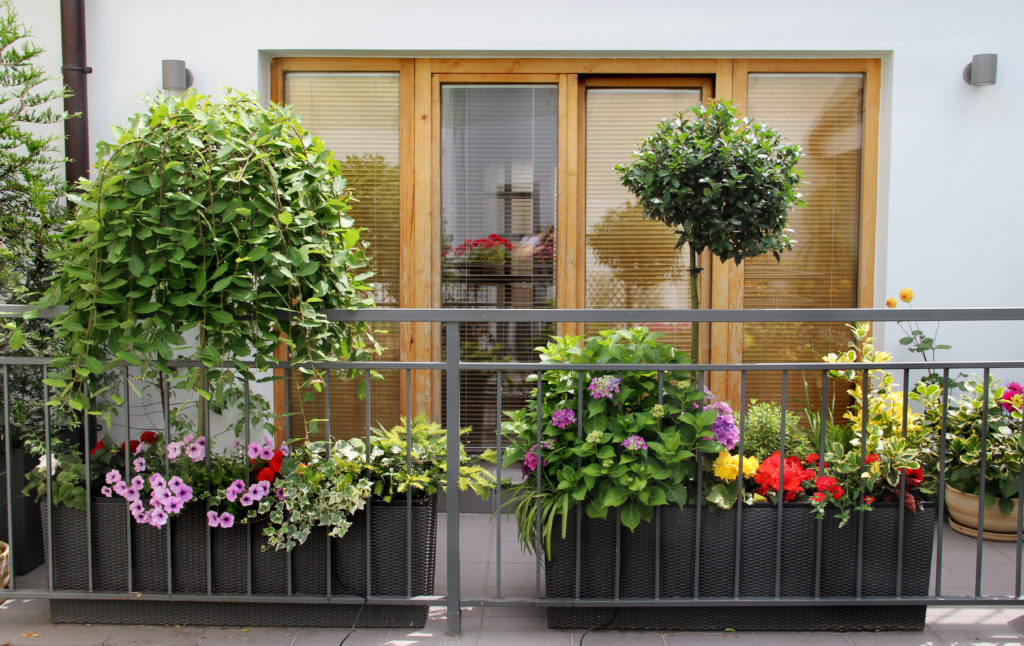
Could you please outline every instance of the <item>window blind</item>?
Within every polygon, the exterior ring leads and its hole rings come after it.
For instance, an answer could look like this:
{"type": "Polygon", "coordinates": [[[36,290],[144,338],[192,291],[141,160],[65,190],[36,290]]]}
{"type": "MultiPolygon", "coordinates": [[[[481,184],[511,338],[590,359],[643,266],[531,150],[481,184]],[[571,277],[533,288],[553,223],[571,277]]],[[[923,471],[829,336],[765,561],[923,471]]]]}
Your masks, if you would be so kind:
{"type": "MultiPolygon", "coordinates": [[[[557,87],[553,85],[460,85],[441,86],[442,307],[480,308],[539,308],[555,306],[554,243],[557,155],[557,87]]],[[[463,361],[535,360],[534,348],[555,331],[552,325],[536,323],[499,324],[476,323],[460,325],[463,361]]],[[[500,414],[497,403],[498,376],[496,371],[464,371],[461,385],[462,425],[473,429],[466,439],[473,446],[492,446],[500,414]]],[[[523,406],[528,390],[523,373],[502,372],[502,408],[508,410],[523,406]]]]}
{"type": "MultiPolygon", "coordinates": [[[[796,242],[792,250],[782,254],[781,263],[769,255],[744,262],[744,304],[746,308],[856,308],[857,302],[864,78],[859,74],[749,74],[747,115],[778,130],[789,142],[800,145],[803,154],[798,168],[803,174],[800,189],[807,206],[792,210],[789,220],[796,242]]],[[[829,352],[843,350],[850,335],[844,324],[759,324],[744,324],[743,362],[816,361],[829,352]]],[[[803,407],[805,396],[813,409],[820,407],[820,374],[792,373],[788,387],[789,406],[803,407]]],[[[781,373],[752,373],[748,375],[747,397],[778,401],[781,394],[781,373]]]]}
{"type": "MultiPolygon", "coordinates": [[[[350,215],[362,230],[361,239],[368,241],[375,272],[375,300],[379,306],[397,307],[399,303],[400,275],[399,198],[399,82],[397,73],[290,73],[285,76],[285,101],[292,105],[307,129],[324,140],[327,147],[333,151],[352,194],[350,215]]],[[[333,373],[327,387],[330,397],[330,430],[333,437],[365,436],[366,427],[366,402],[357,396],[357,387],[363,376],[350,380],[333,373]]],[[[370,421],[373,426],[398,424],[403,383],[401,375],[394,371],[380,371],[384,381],[373,380],[370,390],[370,421]]],[[[302,437],[310,420],[325,418],[325,393],[299,393],[300,375],[293,375],[289,380],[289,409],[292,414],[291,429],[293,437],[302,437]]],[[[399,359],[399,338],[397,324],[371,324],[382,332],[376,336],[386,349],[381,360],[399,359]]],[[[317,437],[322,437],[324,422],[317,422],[317,437]]]]}
{"type": "MultiPolygon", "coordinates": [[[[677,235],[661,222],[642,219],[642,209],[620,181],[614,166],[630,161],[633,150],[640,141],[650,135],[662,119],[683,112],[701,101],[701,91],[697,89],[616,88],[612,89],[592,88],[586,92],[585,160],[586,262],[586,307],[591,308],[655,309],[674,308],[686,309],[690,307],[688,260],[685,250],[676,250],[677,235]]],[[[689,347],[689,323],[677,324],[654,323],[647,327],[667,332],[663,340],[686,352],[689,347]]],[[[588,335],[615,324],[587,324],[588,335]]]]}

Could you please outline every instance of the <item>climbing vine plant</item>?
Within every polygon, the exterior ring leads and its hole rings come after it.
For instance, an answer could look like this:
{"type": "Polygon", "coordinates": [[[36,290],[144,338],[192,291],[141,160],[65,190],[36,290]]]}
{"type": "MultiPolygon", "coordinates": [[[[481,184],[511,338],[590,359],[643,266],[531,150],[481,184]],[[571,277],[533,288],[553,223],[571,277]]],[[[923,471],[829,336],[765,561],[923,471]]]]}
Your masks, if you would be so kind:
{"type": "MultiPolygon", "coordinates": [[[[66,245],[55,257],[61,268],[39,306],[66,305],[68,309],[53,322],[57,336],[67,340],[68,356],[58,361],[47,383],[55,389],[54,403],[109,416],[110,407],[123,403],[117,392],[87,387],[93,377],[127,362],[142,379],[160,378],[214,402],[241,377],[257,379],[283,343],[294,362],[365,358],[376,346],[363,325],[333,321],[318,310],[372,307],[369,261],[350,216],[345,180],[331,151],[301,127],[286,106],[262,107],[254,96],[229,90],[220,101],[191,91],[181,97],[159,96],[115,132],[116,141],[98,143],[93,179],[82,181],[69,199],[75,204],[75,217],[64,233],[66,245]],[[172,363],[183,358],[199,364],[182,371],[172,363]],[[242,361],[253,361],[254,371],[242,361]]],[[[306,381],[315,387],[321,380],[317,370],[305,369],[306,381]]]]}

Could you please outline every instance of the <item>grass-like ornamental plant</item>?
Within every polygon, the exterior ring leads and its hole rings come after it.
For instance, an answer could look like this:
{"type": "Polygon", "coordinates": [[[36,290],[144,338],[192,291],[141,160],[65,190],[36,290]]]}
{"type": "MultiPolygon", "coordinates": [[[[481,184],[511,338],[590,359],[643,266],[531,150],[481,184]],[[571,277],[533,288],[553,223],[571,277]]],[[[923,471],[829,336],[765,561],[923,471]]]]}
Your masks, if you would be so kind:
{"type": "MultiPolygon", "coordinates": [[[[76,206],[74,220],[63,234],[65,247],[53,257],[61,268],[39,306],[68,305],[68,310],[54,321],[57,336],[66,340],[69,353],[48,383],[56,389],[55,402],[90,411],[101,392],[87,393],[88,381],[122,361],[139,368],[143,378],[160,376],[214,400],[237,375],[254,376],[238,360],[250,357],[260,370],[274,359],[274,352],[283,342],[295,362],[359,357],[366,344],[363,326],[330,321],[317,310],[371,307],[369,262],[349,211],[345,180],[331,151],[299,125],[286,106],[262,107],[254,96],[229,91],[218,101],[191,91],[182,97],[160,96],[115,132],[114,142],[99,142],[93,179],[82,181],[70,199],[76,206]],[[174,359],[198,359],[206,370],[190,370],[183,376],[168,365],[174,359]],[[222,362],[233,362],[238,372],[217,369],[222,362]]],[[[120,398],[112,393],[106,400],[119,405],[120,398]]]]}
{"type": "MultiPolygon", "coordinates": [[[[737,115],[731,103],[723,101],[692,107],[693,119],[687,119],[681,114],[663,120],[649,137],[639,144],[630,163],[617,166],[621,181],[636,197],[646,217],[659,221],[675,230],[678,235],[677,248],[689,245],[692,309],[699,309],[699,273],[698,256],[706,249],[721,260],[738,262],[770,252],[778,259],[783,251],[791,248],[787,219],[787,210],[802,203],[796,188],[801,176],[795,167],[800,157],[799,147],[785,144],[776,130],[737,115]]],[[[698,326],[693,324],[691,355],[698,356],[698,326]]]]}

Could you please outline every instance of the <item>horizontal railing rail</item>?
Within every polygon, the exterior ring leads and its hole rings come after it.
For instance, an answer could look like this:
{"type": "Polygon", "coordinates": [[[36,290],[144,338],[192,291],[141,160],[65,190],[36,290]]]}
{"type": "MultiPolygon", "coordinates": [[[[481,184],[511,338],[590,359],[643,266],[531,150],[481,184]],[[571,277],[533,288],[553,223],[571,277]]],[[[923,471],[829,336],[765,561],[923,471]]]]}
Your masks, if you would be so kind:
{"type": "MultiPolygon", "coordinates": [[[[47,501],[46,588],[32,587],[14,576],[3,596],[57,600],[242,602],[294,604],[447,606],[449,634],[461,631],[461,608],[468,606],[535,606],[553,608],[735,607],[740,606],[786,607],[795,604],[830,606],[1023,604],[1024,528],[1019,518],[1013,546],[1003,550],[984,540],[985,478],[981,482],[973,581],[965,581],[961,594],[943,589],[952,575],[944,572],[945,471],[940,468],[938,488],[933,501],[937,520],[928,594],[903,594],[903,551],[908,510],[897,504],[896,586],[893,594],[863,594],[865,566],[874,556],[865,553],[864,512],[857,512],[856,533],[855,559],[847,566],[856,572],[856,595],[823,595],[823,524],[816,520],[812,593],[784,594],[783,500],[775,504],[775,529],[764,555],[774,561],[773,594],[742,594],[741,560],[746,506],[736,504],[729,592],[723,596],[701,595],[702,559],[701,528],[713,512],[701,496],[703,471],[698,467],[693,535],[686,538],[693,593],[662,595],[660,566],[667,548],[656,528],[653,541],[653,595],[623,594],[621,536],[615,537],[613,593],[593,597],[581,591],[581,563],[575,559],[570,594],[554,596],[542,583],[546,568],[539,515],[533,540],[533,590],[520,585],[504,590],[502,578],[511,547],[502,543],[503,514],[496,514],[495,585],[484,585],[485,594],[463,594],[461,566],[466,560],[462,544],[459,486],[462,376],[474,372],[495,373],[496,417],[486,430],[494,434],[498,468],[495,510],[503,510],[502,456],[505,450],[500,418],[505,390],[502,375],[524,373],[539,377],[550,371],[574,372],[581,396],[584,372],[656,373],[660,402],[667,373],[691,373],[703,380],[716,373],[739,374],[741,407],[736,414],[741,435],[737,448],[742,465],[748,408],[746,401],[748,375],[781,374],[780,462],[786,454],[787,376],[797,372],[816,374],[822,397],[814,406],[824,420],[831,410],[828,381],[829,371],[851,371],[866,380],[870,371],[883,370],[903,378],[901,434],[907,435],[911,376],[926,371],[941,374],[942,423],[938,462],[945,465],[949,452],[946,423],[950,400],[950,374],[979,369],[986,387],[996,372],[1024,370],[1024,356],[974,361],[905,361],[830,363],[799,361],[780,363],[615,364],[603,363],[552,364],[535,361],[464,361],[461,323],[802,323],[875,321],[1008,322],[1024,323],[1024,308],[948,308],[905,311],[880,309],[798,310],[560,310],[384,309],[325,312],[334,321],[448,324],[443,339],[444,361],[373,360],[369,361],[274,362],[264,369],[286,371],[299,367],[360,372],[367,389],[364,405],[366,445],[369,452],[373,396],[369,371],[399,371],[406,411],[412,410],[412,371],[422,371],[444,377],[447,438],[446,557],[443,594],[413,594],[412,571],[413,510],[411,490],[405,497],[406,595],[375,594],[371,560],[373,514],[367,508],[365,594],[341,590],[332,568],[332,544],[325,549],[324,594],[301,593],[295,589],[294,556],[287,559],[287,593],[253,593],[254,555],[246,549],[246,593],[216,593],[211,563],[205,563],[205,593],[175,591],[176,563],[170,526],[165,529],[166,590],[139,590],[133,585],[132,532],[128,526],[126,559],[125,568],[124,590],[97,589],[98,563],[91,544],[95,511],[89,495],[84,525],[88,556],[87,587],[65,590],[56,584],[52,494],[47,501]],[[994,591],[983,587],[990,555],[1014,570],[1010,589],[994,591]]],[[[25,539],[17,539],[13,508],[24,483],[14,482],[11,370],[35,369],[43,380],[51,357],[0,356],[3,384],[6,515],[0,522],[6,525],[13,559],[26,551],[25,539]]],[[[33,308],[0,304],[0,319],[19,319],[33,308]]],[[[323,439],[331,438],[331,397],[324,395],[323,439]]],[[[536,438],[538,470],[544,467],[543,425],[538,422],[536,438]]],[[[125,440],[132,437],[131,398],[124,397],[125,440]]],[[[981,471],[986,470],[988,419],[982,419],[981,471]]],[[[582,514],[578,505],[575,514],[575,551],[580,553],[582,514]]],[[[49,415],[44,414],[45,451],[50,452],[53,431],[49,415]]],[[[580,395],[577,434],[585,436],[584,406],[580,395]]],[[[407,462],[411,468],[412,430],[406,416],[407,462]]],[[[201,367],[199,362],[179,359],[168,364],[174,368],[201,367]]],[[[210,419],[197,420],[210,447],[210,419]]],[[[52,319],[62,310],[50,307],[33,315],[52,319]]],[[[165,416],[162,432],[170,441],[171,425],[165,416]]],[[[253,431],[246,422],[242,440],[246,445],[253,431]]],[[[211,552],[211,528],[206,529],[206,554],[211,552]]],[[[251,384],[245,379],[246,420],[251,384]]],[[[126,374],[118,374],[125,393],[129,392],[126,374]]],[[[653,521],[659,528],[664,521],[660,508],[653,521]]],[[[905,477],[899,485],[900,500],[906,493],[905,477]]],[[[816,448],[824,456],[824,431],[816,448]]],[[[220,367],[233,371],[239,364],[224,362],[220,367]]],[[[868,423],[866,410],[860,425],[862,435],[868,423]]],[[[254,537],[251,525],[246,541],[250,549],[254,537]]],[[[1024,498],[1024,478],[1020,478],[1019,499],[1024,498]]],[[[83,451],[87,474],[90,467],[88,451],[83,451]]],[[[52,493],[55,484],[48,475],[47,490],[52,493]]],[[[543,393],[533,390],[539,408],[543,393]]],[[[90,437],[83,427],[86,449],[90,437]]]]}

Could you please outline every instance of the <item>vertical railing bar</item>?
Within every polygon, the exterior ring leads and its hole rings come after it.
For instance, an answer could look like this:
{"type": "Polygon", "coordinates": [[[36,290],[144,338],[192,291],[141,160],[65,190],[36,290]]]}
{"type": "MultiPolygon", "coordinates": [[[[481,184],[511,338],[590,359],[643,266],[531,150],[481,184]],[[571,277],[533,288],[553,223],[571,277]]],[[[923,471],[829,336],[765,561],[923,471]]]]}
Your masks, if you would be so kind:
{"type": "MultiPolygon", "coordinates": [[[[364,506],[366,522],[366,548],[365,552],[366,566],[366,593],[368,597],[372,595],[372,529],[372,503],[364,506]]],[[[371,397],[370,370],[364,369],[365,407],[365,427],[366,457],[367,465],[372,464],[371,435],[371,397]]]]}
{"type": "Polygon", "coordinates": [[[496,497],[495,501],[497,522],[496,527],[496,597],[501,599],[502,571],[502,526],[503,522],[502,511],[502,491],[501,487],[503,458],[502,453],[502,418],[503,396],[503,372],[499,369],[496,374],[497,394],[497,406],[496,415],[497,419],[496,440],[496,497]]]}
{"type": "MultiPolygon", "coordinates": [[[[331,418],[330,371],[327,370],[323,380],[324,410],[324,430],[325,440],[327,444],[327,459],[330,460],[332,453],[331,430],[331,418]]],[[[327,597],[333,596],[333,579],[332,575],[333,569],[331,554],[332,544],[331,538],[328,536],[325,542],[325,564],[326,562],[325,575],[326,583],[325,588],[327,597]]],[[[369,400],[369,393],[367,392],[367,400],[369,400]]]]}
{"type": "Polygon", "coordinates": [[[446,327],[446,350],[447,460],[448,469],[447,478],[447,623],[446,629],[449,636],[459,635],[461,631],[460,529],[458,485],[460,457],[461,392],[461,369],[460,364],[461,352],[460,329],[458,323],[448,323],[446,327]]]}
{"type": "MultiPolygon", "coordinates": [[[[661,549],[661,506],[655,507],[654,526],[654,599],[660,599],[660,571],[661,549]]],[[[664,404],[664,372],[659,370],[657,373],[657,389],[658,405],[664,404]]],[[[660,438],[660,432],[663,427],[663,417],[658,420],[660,438]]]]}
{"type": "Polygon", "coordinates": [[[621,575],[621,541],[623,528],[621,518],[621,507],[617,507],[614,522],[616,542],[615,555],[614,581],[613,598],[617,601],[620,597],[621,575]]]}
{"type": "Polygon", "coordinates": [[[543,442],[542,434],[543,424],[543,405],[542,401],[543,395],[543,371],[537,371],[537,386],[536,405],[537,415],[536,438],[536,467],[534,472],[538,502],[535,523],[535,596],[540,599],[541,593],[541,580],[543,547],[542,534],[542,518],[540,502],[542,494],[543,442]]]}
{"type": "Polygon", "coordinates": [[[739,598],[741,570],[742,520],[743,496],[744,492],[743,487],[744,481],[743,464],[747,409],[746,399],[747,371],[741,369],[740,378],[740,433],[738,447],[738,463],[736,517],[735,547],[734,554],[734,598],[739,598]]]}
{"type": "MultiPolygon", "coordinates": [[[[404,370],[405,381],[406,441],[406,476],[411,478],[412,470],[412,460],[411,456],[412,446],[412,416],[411,393],[411,372],[408,368],[404,370]]],[[[407,487],[406,498],[406,560],[407,596],[412,598],[412,499],[413,487],[407,487]]]]}
{"type": "MultiPolygon", "coordinates": [[[[46,455],[49,461],[45,470],[47,499],[47,525],[46,529],[48,541],[47,567],[48,581],[48,589],[53,592],[54,586],[54,546],[53,523],[53,511],[55,507],[52,496],[52,468],[54,460],[52,453],[52,443],[49,410],[49,388],[45,381],[48,377],[48,367],[42,366],[43,390],[44,444],[46,455]]],[[[7,366],[4,365],[4,391],[8,393],[7,376],[7,366]]],[[[5,434],[9,436],[9,425],[5,434]]]]}
{"type": "MultiPolygon", "coordinates": [[[[132,461],[129,456],[131,443],[131,418],[130,397],[129,370],[127,363],[123,363],[122,369],[124,390],[124,412],[126,423],[126,434],[124,476],[125,483],[130,482],[131,478],[132,461]]],[[[127,587],[130,592],[134,592],[133,567],[133,545],[132,526],[134,519],[129,513],[125,518],[126,536],[126,553],[127,587]]]]}
{"type": "MultiPolygon", "coordinates": [[[[582,563],[581,559],[582,527],[582,503],[578,502],[575,506],[575,518],[576,522],[575,533],[575,565],[574,598],[580,600],[581,590],[581,569],[582,563]]],[[[584,438],[584,419],[583,410],[584,374],[583,370],[577,370],[577,438],[584,438]]],[[[576,468],[578,472],[582,467],[582,457],[577,457],[576,468]]]]}
{"type": "Polygon", "coordinates": [[[83,384],[86,404],[82,412],[83,445],[85,482],[84,481],[86,509],[86,538],[88,581],[88,588],[90,592],[94,591],[94,578],[92,532],[92,522],[93,516],[91,500],[91,439],[89,435],[88,415],[87,411],[91,407],[88,386],[83,384]]]}
{"type": "MultiPolygon", "coordinates": [[[[824,476],[825,454],[827,450],[827,430],[829,414],[828,399],[828,371],[821,370],[821,404],[819,422],[818,455],[818,477],[824,476]]],[[[819,518],[816,522],[815,555],[814,598],[820,598],[823,534],[823,519],[819,518]]]]}
{"type": "MultiPolygon", "coordinates": [[[[947,439],[946,435],[948,414],[949,377],[949,368],[944,368],[943,374],[940,434],[940,458],[938,464],[938,502],[937,517],[940,522],[944,518],[945,504],[945,480],[947,439]]],[[[943,532],[941,524],[936,533],[936,549],[935,596],[941,596],[942,580],[943,532]]]]}
{"type": "MultiPolygon", "coordinates": [[[[250,402],[250,387],[247,377],[243,382],[243,405],[244,409],[243,434],[243,446],[247,449],[251,439],[250,402]]],[[[250,523],[246,523],[246,594],[252,595],[253,564],[252,559],[252,530],[254,526],[250,523]]],[[[287,580],[287,590],[291,595],[292,585],[292,574],[290,564],[291,559],[288,557],[287,580]]],[[[250,483],[250,469],[246,468],[244,478],[247,490],[250,483]]]]}
{"type": "Polygon", "coordinates": [[[781,572],[783,526],[784,484],[786,450],[785,452],[787,401],[788,370],[781,370],[781,408],[779,458],[779,478],[777,504],[776,546],[775,561],[775,598],[781,598],[781,572]]]}
{"type": "MultiPolygon", "coordinates": [[[[213,590],[212,579],[212,556],[213,552],[212,539],[212,528],[207,521],[205,528],[205,539],[206,553],[208,557],[205,564],[207,594],[212,594],[213,590]]],[[[206,405],[203,423],[203,436],[205,443],[204,463],[209,474],[210,472],[212,447],[211,426],[211,418],[210,407],[206,405]]],[[[208,381],[204,372],[203,389],[209,391],[208,381]]],[[[205,503],[205,510],[207,514],[210,510],[208,499],[205,503]]],[[[127,401],[127,382],[126,380],[126,403],[127,401]]],[[[129,555],[131,550],[129,546],[129,555]]]]}
{"type": "MultiPolygon", "coordinates": [[[[164,529],[168,530],[165,536],[166,576],[167,590],[168,594],[173,593],[173,575],[172,524],[169,518],[164,529]]],[[[166,403],[164,436],[165,434],[165,446],[171,442],[171,421],[170,389],[166,379],[162,380],[164,390],[166,393],[165,401],[166,403]]],[[[170,474],[170,458],[165,450],[164,455],[164,472],[170,474]]],[[[87,466],[86,474],[91,473],[87,466]]]]}
{"type": "MultiPolygon", "coordinates": [[[[1017,518],[1018,516],[1017,526],[1015,570],[1015,597],[1019,598],[1021,595],[1022,579],[1022,545],[1024,545],[1024,514],[1022,514],[1020,509],[1021,501],[1024,501],[1024,464],[1020,464],[1018,471],[1018,477],[1019,485],[1017,505],[1018,509],[1017,518]]],[[[1024,419],[1022,419],[1021,426],[1021,433],[1024,437],[1024,419]]]]}
{"type": "Polygon", "coordinates": [[[980,597],[981,593],[984,535],[984,518],[987,470],[987,449],[989,396],[990,382],[990,368],[985,367],[983,371],[983,402],[980,440],[981,444],[978,515],[976,558],[975,597],[980,597]]]}
{"type": "MultiPolygon", "coordinates": [[[[861,448],[860,471],[862,474],[866,464],[868,433],[868,418],[869,402],[868,398],[871,387],[869,370],[862,370],[861,403],[862,412],[861,419],[861,435],[860,440],[861,448]]],[[[863,551],[864,529],[864,511],[860,509],[857,513],[857,530],[856,569],[856,584],[855,589],[857,598],[861,598],[863,579],[863,551]]],[[[863,504],[863,493],[858,503],[863,504]]]]}
{"type": "MultiPolygon", "coordinates": [[[[905,518],[906,472],[904,468],[900,474],[899,494],[897,503],[898,507],[898,518],[896,574],[896,589],[895,594],[896,598],[902,598],[903,568],[903,553],[905,518]]],[[[910,369],[903,369],[903,378],[902,419],[901,421],[902,436],[905,441],[908,433],[908,422],[910,378],[910,369]]]]}
{"type": "MultiPolygon", "coordinates": [[[[6,506],[6,517],[8,544],[8,563],[13,564],[16,554],[16,548],[14,538],[13,515],[13,508],[14,494],[12,486],[12,446],[10,422],[9,366],[5,364],[3,368],[4,412],[4,426],[5,468],[4,475],[6,482],[6,498],[3,502],[6,506]]],[[[53,460],[50,456],[50,448],[47,443],[45,454],[50,461],[47,465],[47,473],[53,460]]],[[[14,590],[16,577],[11,575],[8,582],[9,589],[14,590]]],[[[14,570],[13,565],[9,569],[14,570]]]]}
{"type": "MultiPolygon", "coordinates": [[[[284,426],[285,442],[290,442],[292,434],[291,387],[291,368],[282,371],[284,385],[284,426]]],[[[289,596],[293,593],[293,588],[292,584],[293,576],[293,551],[287,551],[285,560],[286,576],[286,591],[289,596]]]]}

